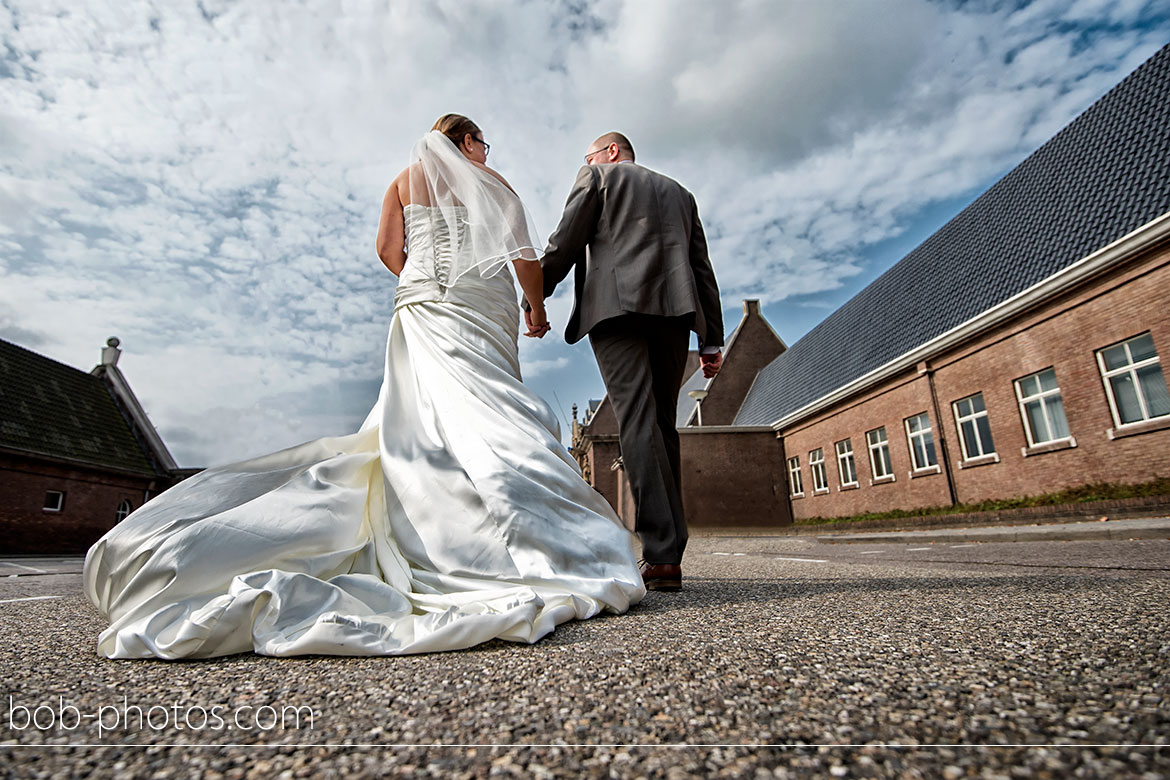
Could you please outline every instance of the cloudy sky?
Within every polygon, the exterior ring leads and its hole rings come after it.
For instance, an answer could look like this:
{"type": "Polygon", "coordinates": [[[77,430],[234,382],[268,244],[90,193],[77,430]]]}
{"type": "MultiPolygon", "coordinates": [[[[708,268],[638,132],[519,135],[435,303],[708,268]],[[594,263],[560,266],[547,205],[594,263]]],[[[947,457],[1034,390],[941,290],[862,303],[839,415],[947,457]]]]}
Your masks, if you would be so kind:
{"type": "MultiPolygon", "coordinates": [[[[790,344],[937,228],[1170,39],[1166,0],[1104,0],[966,3],[883,0],[817,2],[673,0],[397,0],[288,3],[281,0],[0,0],[0,336],[78,368],[90,369],[111,334],[123,340],[122,367],[181,466],[212,465],[355,429],[376,399],[395,282],[372,252],[381,198],[417,138],[445,111],[467,113],[485,129],[493,164],[515,185],[546,235],[554,226],[585,149],[598,134],[616,128],[632,137],[641,163],[674,176],[697,195],[722,291],[728,331],[738,322],[743,298],[761,298],[765,314],[790,344]]],[[[604,392],[586,342],[568,348],[559,336],[520,343],[526,380],[562,413],[604,392]]],[[[569,313],[571,290],[564,284],[549,307],[558,334],[569,313]]]]}

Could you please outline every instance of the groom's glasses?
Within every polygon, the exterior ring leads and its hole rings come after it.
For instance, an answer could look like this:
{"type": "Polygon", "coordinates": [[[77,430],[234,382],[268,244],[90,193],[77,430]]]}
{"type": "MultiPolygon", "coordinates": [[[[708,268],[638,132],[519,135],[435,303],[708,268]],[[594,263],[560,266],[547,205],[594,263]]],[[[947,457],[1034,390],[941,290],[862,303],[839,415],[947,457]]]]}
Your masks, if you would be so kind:
{"type": "Polygon", "coordinates": [[[597,155],[608,150],[610,145],[608,145],[599,149],[586,154],[584,160],[586,165],[591,165],[591,159],[597,155]]]}
{"type": "Polygon", "coordinates": [[[475,140],[482,144],[484,148],[485,158],[489,153],[491,148],[489,144],[481,138],[475,138],[475,140]]]}

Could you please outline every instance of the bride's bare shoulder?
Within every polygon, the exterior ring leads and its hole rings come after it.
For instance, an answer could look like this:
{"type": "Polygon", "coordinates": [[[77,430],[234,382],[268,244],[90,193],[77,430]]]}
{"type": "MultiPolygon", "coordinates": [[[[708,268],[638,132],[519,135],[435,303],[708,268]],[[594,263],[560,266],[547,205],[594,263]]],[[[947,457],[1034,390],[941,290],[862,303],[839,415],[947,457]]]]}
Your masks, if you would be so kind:
{"type": "Polygon", "coordinates": [[[493,169],[481,163],[473,161],[474,165],[490,174],[511,191],[515,194],[515,191],[503,176],[493,169]]]}
{"type": "Polygon", "coordinates": [[[389,186],[387,190],[397,193],[399,201],[402,205],[406,205],[412,202],[411,191],[410,185],[412,176],[417,178],[423,176],[423,171],[421,163],[416,162],[401,171],[394,179],[389,186]]]}

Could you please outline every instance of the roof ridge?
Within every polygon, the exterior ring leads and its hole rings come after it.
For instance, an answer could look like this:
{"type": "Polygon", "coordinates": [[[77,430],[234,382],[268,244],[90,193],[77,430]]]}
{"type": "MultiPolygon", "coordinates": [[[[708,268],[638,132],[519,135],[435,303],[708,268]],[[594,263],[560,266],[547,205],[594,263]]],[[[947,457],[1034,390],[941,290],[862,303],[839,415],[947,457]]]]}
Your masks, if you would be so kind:
{"type": "Polygon", "coordinates": [[[0,337],[0,345],[8,346],[27,353],[41,360],[47,361],[80,374],[90,375],[90,372],[82,370],[54,358],[48,356],[29,348],[0,337]]]}

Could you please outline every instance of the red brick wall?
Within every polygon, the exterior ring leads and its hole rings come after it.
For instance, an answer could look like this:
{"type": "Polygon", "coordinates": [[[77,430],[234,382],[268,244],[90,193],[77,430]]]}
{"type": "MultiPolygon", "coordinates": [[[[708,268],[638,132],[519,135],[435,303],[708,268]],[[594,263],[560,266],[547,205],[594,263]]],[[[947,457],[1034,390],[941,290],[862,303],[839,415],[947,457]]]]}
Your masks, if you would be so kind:
{"type": "MultiPolygon", "coordinates": [[[[799,456],[804,496],[791,498],[794,518],[846,516],[896,508],[908,509],[950,504],[945,474],[937,473],[911,477],[912,464],[904,427],[904,418],[924,412],[929,412],[937,441],[937,423],[931,404],[927,379],[912,372],[868,394],[853,405],[842,405],[784,433],[784,447],[787,458],[799,456]],[[894,477],[893,481],[874,484],[865,432],[882,426],[886,428],[894,477]],[[837,464],[835,442],[848,438],[852,445],[859,488],[842,488],[837,464]],[[808,453],[818,447],[823,449],[828,488],[826,493],[814,493],[808,453]]],[[[784,474],[787,481],[787,463],[784,474]]]]}
{"type": "Polygon", "coordinates": [[[792,500],[794,517],[838,516],[949,504],[945,474],[909,479],[910,458],[902,419],[929,409],[936,440],[945,438],[957,498],[960,503],[1047,493],[1096,482],[1136,483],[1170,475],[1170,426],[1155,425],[1140,434],[1111,439],[1113,423],[1094,351],[1150,330],[1166,373],[1170,376],[1170,309],[1164,304],[1170,285],[1170,249],[1164,247],[1080,289],[931,360],[927,368],[932,370],[941,420],[931,407],[928,377],[913,369],[782,432],[788,455],[800,455],[805,497],[792,500]],[[1075,447],[1024,456],[1026,436],[1014,390],[1014,380],[1052,366],[1055,370],[1075,447]],[[960,468],[962,454],[951,403],[976,392],[983,392],[999,462],[960,468]],[[872,486],[865,432],[881,425],[887,428],[896,481],[872,486]],[[856,490],[839,491],[833,443],[848,436],[852,440],[860,485],[856,490]],[[828,495],[813,496],[807,454],[815,446],[824,448],[830,488],[828,495]]]}
{"type": "Polygon", "coordinates": [[[618,485],[618,475],[611,467],[620,454],[619,442],[615,439],[611,441],[591,441],[587,450],[591,476],[591,483],[606,499],[612,506],[617,507],[618,485]]]}
{"type": "Polygon", "coordinates": [[[782,449],[773,432],[729,428],[713,429],[704,427],[680,429],[684,511],[689,525],[699,526],[790,525],[792,520],[785,494],[786,484],[782,449]]]}
{"type": "Polygon", "coordinates": [[[594,436],[617,434],[618,430],[616,418],[613,408],[606,396],[601,402],[590,421],[587,430],[588,434],[594,436]]]}
{"type": "MultiPolygon", "coordinates": [[[[7,553],[82,553],[116,523],[116,512],[120,502],[126,498],[135,510],[144,503],[144,491],[151,485],[152,479],[114,474],[23,458],[14,455],[0,454],[0,551],[7,553]],[[61,512],[44,511],[45,494],[49,489],[65,493],[64,506],[61,512]]],[[[170,483],[160,483],[151,494],[152,496],[170,483]]]]}
{"type": "MultiPolygon", "coordinates": [[[[745,429],[704,427],[680,429],[681,460],[684,510],[688,525],[729,527],[751,525],[781,526],[792,524],[792,519],[785,496],[784,464],[780,444],[772,432],[745,429]]],[[[624,470],[618,470],[613,486],[603,494],[628,527],[634,527],[635,509],[624,470]]]]}
{"type": "Polygon", "coordinates": [[[1170,285],[1170,251],[1164,250],[1141,263],[1066,298],[1010,328],[998,331],[935,363],[937,392],[945,415],[949,415],[947,431],[952,465],[962,456],[949,402],[982,390],[1000,463],[953,470],[959,502],[1052,492],[1087,483],[1104,482],[1135,483],[1170,475],[1170,428],[1115,439],[1109,438],[1114,423],[1094,351],[1150,330],[1164,369],[1170,368],[1170,311],[1165,304],[1170,285]],[[1014,380],[1051,366],[1055,371],[1075,447],[1024,457],[1027,439],[1014,388],[1014,380]]]}

